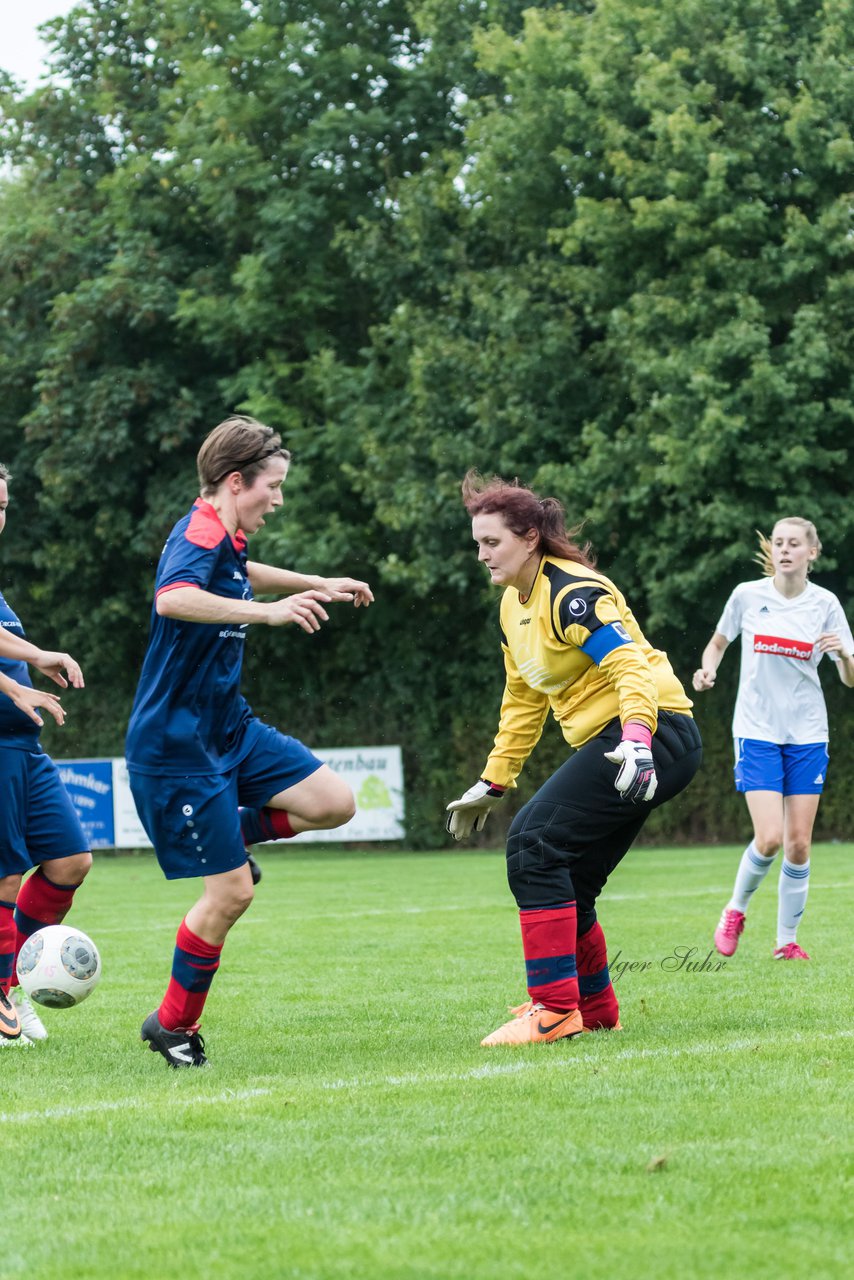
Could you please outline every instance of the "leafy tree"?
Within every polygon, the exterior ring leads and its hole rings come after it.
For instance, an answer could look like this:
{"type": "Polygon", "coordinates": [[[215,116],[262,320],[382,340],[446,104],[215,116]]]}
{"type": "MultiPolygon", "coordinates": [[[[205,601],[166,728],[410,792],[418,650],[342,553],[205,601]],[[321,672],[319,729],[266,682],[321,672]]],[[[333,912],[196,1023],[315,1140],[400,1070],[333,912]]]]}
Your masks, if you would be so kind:
{"type": "MultiPolygon", "coordinates": [[[[493,86],[467,105],[466,143],[409,181],[389,227],[363,226],[348,239],[356,268],[383,283],[388,320],[374,328],[367,363],[350,378],[363,458],[353,471],[377,517],[396,535],[383,572],[430,597],[442,583],[459,602],[483,595],[459,525],[454,486],[468,464],[517,475],[564,499],[572,516],[585,516],[605,568],[626,588],[654,639],[667,646],[686,679],[732,585],[753,572],[754,529],[798,510],[816,518],[827,546],[823,581],[850,598],[854,519],[849,499],[852,384],[850,134],[852,19],[847,5],[730,0],[714,9],[697,2],[645,7],[615,2],[527,11],[521,33],[497,27],[475,34],[480,66],[493,86]]],[[[483,741],[495,715],[476,679],[464,704],[459,740],[483,741]]],[[[712,742],[723,747],[730,707],[722,693],[698,712],[712,742]]],[[[694,788],[711,829],[721,830],[713,796],[726,778],[723,754],[710,780],[694,788]]],[[[469,634],[481,634],[487,619],[477,608],[469,634]]],[[[675,820],[692,827],[691,799],[675,820]]]]}
{"type": "MultiPolygon", "coordinates": [[[[255,634],[248,664],[255,706],[314,742],[402,741],[406,747],[412,837],[435,840],[440,802],[479,767],[494,726],[501,678],[494,629],[495,599],[478,574],[457,489],[468,465],[520,477],[565,499],[649,628],[687,675],[731,585],[750,572],[754,527],[794,510],[817,518],[835,590],[850,591],[851,279],[851,9],[840,0],[661,0],[655,7],[610,0],[526,7],[517,0],[324,0],[310,5],[291,0],[89,0],[52,27],[54,79],[31,95],[1,90],[3,152],[14,167],[0,184],[0,385],[8,412],[0,426],[0,456],[13,467],[16,516],[3,540],[4,581],[34,634],[57,633],[90,667],[86,725],[63,733],[64,749],[118,751],[145,639],[152,570],[167,529],[191,497],[194,455],[203,432],[235,407],[276,424],[295,454],[284,522],[265,530],[254,551],[314,570],[339,567],[371,577],[379,602],[367,615],[342,613],[316,638],[255,634]]],[[[671,833],[720,831],[721,766],[710,770],[669,818],[671,833]]],[[[721,692],[700,721],[714,745],[725,743],[729,705],[721,692]]],[[[527,772],[533,783],[565,748],[553,733],[527,772]]],[[[821,810],[841,828],[841,808],[821,810]]]]}

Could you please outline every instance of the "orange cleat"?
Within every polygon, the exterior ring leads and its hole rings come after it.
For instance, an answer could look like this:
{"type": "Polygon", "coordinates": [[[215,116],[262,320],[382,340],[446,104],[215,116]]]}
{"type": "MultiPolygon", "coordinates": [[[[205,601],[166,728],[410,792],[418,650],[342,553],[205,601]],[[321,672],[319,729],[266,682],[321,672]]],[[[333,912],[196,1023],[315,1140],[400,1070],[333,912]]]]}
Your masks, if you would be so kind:
{"type": "Polygon", "coordinates": [[[529,1001],[524,1004],[512,1009],[514,1017],[481,1041],[481,1046],[490,1047],[500,1045],[517,1045],[540,1042],[551,1042],[580,1035],[583,1030],[581,1014],[577,1009],[566,1012],[550,1011],[541,1004],[529,1001]]]}
{"type": "Polygon", "coordinates": [[[0,990],[0,1047],[31,1045],[32,1041],[23,1032],[19,1012],[17,1008],[9,998],[6,993],[0,990]]]}
{"type": "MultiPolygon", "coordinates": [[[[517,1018],[521,1018],[532,1010],[533,1006],[533,1001],[529,1000],[518,1006],[510,1006],[510,1012],[517,1018]]],[[[609,1030],[622,1031],[623,1029],[618,1017],[616,1024],[610,1026],[606,1026],[601,1023],[595,1026],[591,1026],[583,1025],[582,1031],[586,1033],[600,1030],[611,1031],[609,1030]]]]}

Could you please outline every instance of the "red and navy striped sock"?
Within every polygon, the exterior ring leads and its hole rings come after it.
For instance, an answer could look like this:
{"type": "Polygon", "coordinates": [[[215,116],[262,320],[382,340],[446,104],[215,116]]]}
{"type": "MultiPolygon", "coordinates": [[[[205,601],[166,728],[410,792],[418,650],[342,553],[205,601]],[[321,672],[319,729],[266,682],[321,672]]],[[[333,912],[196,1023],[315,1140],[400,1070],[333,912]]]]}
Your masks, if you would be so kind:
{"type": "Polygon", "coordinates": [[[242,836],[246,846],[292,837],[296,834],[291,825],[289,814],[283,810],[266,807],[261,809],[241,808],[239,812],[242,836]]]}
{"type": "Polygon", "coordinates": [[[15,902],[0,901],[0,990],[7,996],[11,988],[15,965],[16,952],[15,948],[16,936],[16,929],[14,917],[15,902]]]}
{"type": "Polygon", "coordinates": [[[210,944],[192,932],[183,920],[177,932],[170,982],[157,1015],[161,1024],[167,1030],[188,1030],[198,1025],[210,987],[219,965],[223,944],[210,944]]]}
{"type": "Polygon", "coordinates": [[[544,908],[519,910],[527,977],[527,989],[532,1000],[555,1012],[566,1012],[578,1008],[579,994],[576,966],[576,903],[572,902],[544,908]]]}
{"type": "Polygon", "coordinates": [[[610,1029],[617,1025],[619,1014],[619,1006],[609,972],[605,936],[597,920],[589,931],[578,938],[577,952],[580,998],[579,1006],[585,1028],[594,1029],[610,1029]]]}
{"type": "MultiPolygon", "coordinates": [[[[61,923],[70,909],[78,885],[66,886],[53,883],[40,865],[24,882],[18,895],[14,916],[16,926],[15,961],[26,939],[38,930],[46,926],[61,923]]],[[[18,980],[13,972],[13,985],[18,980]]]]}

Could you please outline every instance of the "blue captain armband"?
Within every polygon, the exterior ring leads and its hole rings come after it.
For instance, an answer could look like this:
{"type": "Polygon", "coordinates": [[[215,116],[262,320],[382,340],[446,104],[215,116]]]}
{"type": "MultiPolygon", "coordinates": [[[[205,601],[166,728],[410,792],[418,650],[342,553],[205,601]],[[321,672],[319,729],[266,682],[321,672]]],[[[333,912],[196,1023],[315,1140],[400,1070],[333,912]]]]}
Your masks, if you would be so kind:
{"type": "Polygon", "coordinates": [[[633,643],[632,638],[622,624],[618,622],[613,622],[600,627],[590,635],[588,639],[581,647],[581,651],[595,663],[599,665],[604,658],[615,649],[624,645],[633,643]]]}

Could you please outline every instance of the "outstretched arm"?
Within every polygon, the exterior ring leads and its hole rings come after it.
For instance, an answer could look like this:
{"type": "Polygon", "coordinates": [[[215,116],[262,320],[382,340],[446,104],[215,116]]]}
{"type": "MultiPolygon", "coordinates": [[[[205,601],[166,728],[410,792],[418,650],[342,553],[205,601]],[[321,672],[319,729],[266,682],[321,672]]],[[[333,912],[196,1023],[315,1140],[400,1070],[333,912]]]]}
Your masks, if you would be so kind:
{"type": "Polygon", "coordinates": [[[323,577],[319,575],[305,575],[298,572],[256,562],[247,562],[247,571],[254,592],[258,594],[287,594],[312,590],[324,593],[331,602],[351,602],[357,607],[371,604],[375,598],[367,582],[347,577],[323,577]]]}
{"type": "Polygon", "coordinates": [[[701,665],[693,674],[692,683],[694,690],[700,692],[713,688],[716,680],[716,673],[729,642],[721,632],[716,631],[711,638],[703,652],[701,659],[701,665]]]}
{"type": "Polygon", "coordinates": [[[498,732],[482,777],[457,800],[447,805],[446,829],[458,842],[482,830],[489,813],[511,786],[540,737],[548,708],[547,696],[524,684],[509,652],[505,649],[506,680],[498,732]]]}
{"type": "Polygon", "coordinates": [[[20,684],[4,674],[0,673],[0,693],[4,694],[40,728],[44,723],[37,710],[40,707],[48,711],[60,726],[64,723],[65,715],[58,696],[51,693],[43,693],[38,690],[20,684]]]}
{"type": "Polygon", "coordinates": [[[83,675],[79,665],[68,653],[42,650],[16,634],[0,628],[0,656],[29,663],[64,689],[70,685],[76,688],[84,687],[83,675]],[[63,670],[68,678],[62,675],[63,670]]]}
{"type": "Polygon", "coordinates": [[[328,615],[322,605],[330,600],[329,595],[315,590],[309,590],[270,602],[226,598],[199,588],[183,586],[160,591],[156,599],[156,611],[161,616],[189,622],[244,625],[249,623],[278,626],[294,623],[309,633],[319,630],[321,623],[328,620],[328,615]]]}

